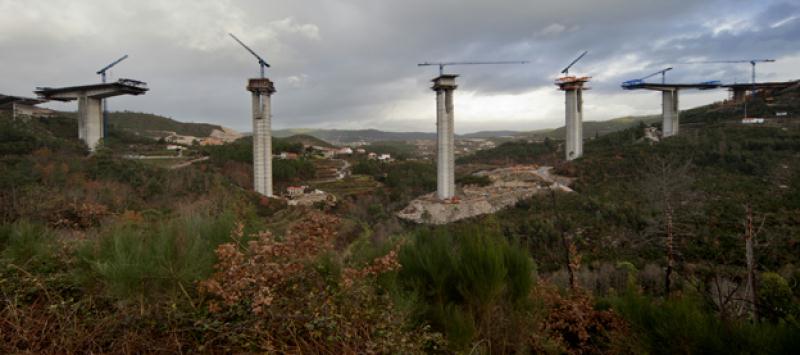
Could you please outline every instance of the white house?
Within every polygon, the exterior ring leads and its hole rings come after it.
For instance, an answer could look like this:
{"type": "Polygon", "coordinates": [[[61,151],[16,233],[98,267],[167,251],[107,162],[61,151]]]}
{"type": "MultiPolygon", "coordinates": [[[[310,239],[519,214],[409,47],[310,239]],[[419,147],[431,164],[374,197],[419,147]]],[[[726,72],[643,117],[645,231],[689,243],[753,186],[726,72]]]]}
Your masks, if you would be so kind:
{"type": "Polygon", "coordinates": [[[290,196],[296,196],[303,195],[307,186],[290,186],[288,187],[287,188],[287,194],[290,196]]]}
{"type": "Polygon", "coordinates": [[[344,148],[340,148],[337,152],[337,154],[342,155],[352,155],[353,153],[353,149],[349,147],[342,147],[344,148]]]}
{"type": "Polygon", "coordinates": [[[742,119],[742,121],[743,124],[760,124],[764,123],[764,119],[762,118],[746,118],[742,119]]]}

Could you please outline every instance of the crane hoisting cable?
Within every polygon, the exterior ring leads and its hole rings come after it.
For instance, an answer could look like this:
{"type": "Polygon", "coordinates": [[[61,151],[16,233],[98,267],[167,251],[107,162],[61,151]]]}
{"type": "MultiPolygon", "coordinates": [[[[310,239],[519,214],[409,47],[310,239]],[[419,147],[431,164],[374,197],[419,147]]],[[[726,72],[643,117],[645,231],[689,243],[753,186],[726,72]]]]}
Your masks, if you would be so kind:
{"type": "Polygon", "coordinates": [[[478,61],[476,62],[429,62],[419,63],[418,66],[438,66],[440,75],[444,75],[444,67],[452,65],[492,65],[515,64],[526,64],[530,61],[478,61]]]}

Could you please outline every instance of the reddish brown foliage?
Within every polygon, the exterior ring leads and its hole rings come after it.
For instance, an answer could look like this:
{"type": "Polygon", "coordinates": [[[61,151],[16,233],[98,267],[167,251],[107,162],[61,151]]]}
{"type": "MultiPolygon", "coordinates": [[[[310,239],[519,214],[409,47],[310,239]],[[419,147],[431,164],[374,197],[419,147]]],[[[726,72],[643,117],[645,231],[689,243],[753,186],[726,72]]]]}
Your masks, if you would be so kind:
{"type": "MultiPolygon", "coordinates": [[[[247,189],[252,189],[253,185],[252,175],[253,175],[252,167],[248,164],[233,161],[229,161],[224,163],[223,169],[221,170],[223,175],[231,179],[237,185],[247,189]]],[[[205,165],[203,165],[204,169],[205,165]]]]}
{"type": "Polygon", "coordinates": [[[60,228],[66,228],[83,229],[91,227],[98,226],[102,218],[110,214],[106,205],[89,202],[83,202],[81,203],[72,203],[68,204],[58,211],[57,210],[52,226],[60,228]]]}
{"type": "Polygon", "coordinates": [[[543,300],[548,311],[543,323],[543,330],[550,339],[555,341],[565,352],[573,354],[598,354],[626,352],[623,339],[628,330],[625,322],[619,315],[610,310],[596,310],[591,296],[586,292],[580,289],[573,290],[571,294],[563,295],[555,287],[541,283],[536,292],[538,297],[543,300]]]}
{"type": "Polygon", "coordinates": [[[370,264],[363,268],[358,269],[356,268],[345,268],[343,274],[343,284],[347,287],[352,286],[355,281],[371,276],[376,276],[383,273],[391,271],[398,270],[401,266],[397,258],[397,249],[394,249],[385,255],[374,260],[370,264]]]}
{"type": "Polygon", "coordinates": [[[147,308],[159,311],[150,312],[134,305],[112,304],[101,298],[87,297],[75,297],[70,288],[66,286],[69,276],[62,275],[36,276],[17,266],[0,268],[0,312],[0,354],[16,354],[20,353],[39,354],[111,353],[116,354],[151,353],[182,353],[202,345],[194,336],[192,326],[203,319],[185,317],[187,313],[168,305],[155,303],[147,308]]]}
{"type": "Polygon", "coordinates": [[[344,268],[341,278],[319,268],[319,261],[334,254],[334,240],[339,219],[319,213],[314,213],[293,227],[281,239],[266,231],[253,235],[254,240],[244,243],[241,226],[233,232],[234,243],[223,244],[216,249],[219,261],[215,267],[217,271],[211,278],[200,283],[200,290],[217,298],[209,302],[209,310],[221,317],[230,317],[233,313],[237,319],[255,318],[256,337],[260,337],[257,349],[272,352],[349,353],[419,352],[422,342],[437,342],[436,338],[425,331],[412,331],[405,328],[405,317],[394,309],[388,296],[376,293],[374,276],[399,267],[395,251],[376,259],[364,268],[344,268]],[[242,315],[239,311],[244,307],[250,314],[242,315]]]}
{"type": "MultiPolygon", "coordinates": [[[[304,269],[306,265],[323,251],[331,249],[336,235],[335,228],[339,221],[333,217],[319,214],[300,223],[293,228],[280,240],[268,232],[261,232],[253,236],[256,240],[248,241],[245,250],[240,247],[243,236],[241,223],[231,236],[239,243],[228,243],[220,245],[216,251],[219,261],[215,267],[217,271],[211,278],[200,283],[200,290],[220,297],[227,306],[235,305],[243,300],[251,300],[252,311],[257,314],[263,312],[263,307],[271,305],[274,289],[279,287],[290,278],[304,269]]],[[[219,306],[212,302],[211,310],[219,309],[219,306]]]]}

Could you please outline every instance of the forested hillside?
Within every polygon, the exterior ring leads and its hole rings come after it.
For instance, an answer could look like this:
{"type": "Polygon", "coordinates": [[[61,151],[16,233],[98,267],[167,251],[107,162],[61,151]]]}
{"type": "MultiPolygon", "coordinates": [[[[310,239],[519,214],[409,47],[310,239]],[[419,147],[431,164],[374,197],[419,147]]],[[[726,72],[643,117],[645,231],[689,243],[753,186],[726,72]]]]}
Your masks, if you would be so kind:
{"type": "Polygon", "coordinates": [[[194,123],[180,122],[170,118],[153,114],[126,111],[120,112],[111,112],[109,116],[110,121],[109,124],[119,129],[125,130],[149,136],[146,132],[163,131],[174,132],[181,135],[200,137],[208,137],[213,130],[222,130],[221,126],[217,125],[202,123],[194,123]]]}
{"type": "Polygon", "coordinates": [[[328,142],[357,142],[362,141],[367,142],[407,140],[422,139],[435,139],[435,133],[421,132],[390,132],[373,129],[356,130],[318,129],[287,129],[285,130],[276,130],[272,133],[278,137],[286,137],[299,134],[312,136],[328,142]]]}
{"type": "MultiPolygon", "coordinates": [[[[321,139],[317,138],[313,136],[301,134],[294,135],[280,138],[289,143],[293,143],[298,144],[305,146],[333,147],[333,145],[321,139]]],[[[276,149],[276,151],[284,151],[282,150],[276,149]]]]}
{"type": "MultiPolygon", "coordinates": [[[[583,135],[585,139],[597,137],[616,132],[640,125],[640,123],[651,124],[659,122],[662,118],[659,116],[640,116],[636,117],[623,117],[605,121],[583,121],[583,135]]],[[[544,134],[540,133],[537,135],[553,139],[563,139],[566,133],[565,127],[560,127],[544,134]]]]}

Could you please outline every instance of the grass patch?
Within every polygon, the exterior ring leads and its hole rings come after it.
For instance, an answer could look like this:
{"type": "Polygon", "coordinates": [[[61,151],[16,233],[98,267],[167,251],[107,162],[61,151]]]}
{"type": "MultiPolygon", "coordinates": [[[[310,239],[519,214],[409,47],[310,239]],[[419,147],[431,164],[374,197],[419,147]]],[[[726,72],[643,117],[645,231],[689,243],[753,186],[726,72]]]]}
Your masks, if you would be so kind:
{"type": "Polygon", "coordinates": [[[141,225],[123,224],[101,233],[97,241],[86,246],[81,253],[86,263],[83,272],[86,281],[99,283],[110,297],[124,299],[164,294],[189,296],[195,282],[207,278],[212,272],[216,257],[214,253],[216,246],[230,240],[230,234],[235,226],[234,216],[230,213],[224,213],[217,217],[199,216],[186,217],[168,221],[160,225],[141,225]]]}
{"type": "Polygon", "coordinates": [[[47,271],[56,263],[57,242],[53,233],[43,225],[22,220],[14,223],[0,226],[0,257],[6,262],[15,265],[28,271],[47,271]]]}
{"type": "Polygon", "coordinates": [[[355,175],[340,180],[311,184],[316,188],[334,194],[340,199],[352,195],[359,195],[371,193],[380,187],[380,183],[376,182],[371,176],[355,175]]]}
{"type": "Polygon", "coordinates": [[[406,297],[415,300],[414,311],[418,320],[429,324],[446,335],[454,350],[464,349],[477,339],[483,339],[509,330],[498,331],[499,323],[509,320],[504,315],[512,314],[516,311],[524,311],[534,280],[534,263],[525,251],[509,242],[497,231],[482,227],[452,228],[418,231],[411,243],[402,248],[399,254],[399,260],[402,265],[398,278],[399,286],[407,292],[406,297]]]}
{"type": "Polygon", "coordinates": [[[716,314],[706,309],[700,299],[691,295],[687,295],[666,300],[655,300],[633,292],[627,293],[611,300],[613,307],[629,321],[640,342],[649,353],[658,354],[692,353],[705,354],[786,354],[793,353],[800,348],[800,329],[797,324],[783,323],[779,324],[761,323],[752,323],[744,321],[722,319],[716,314]]]}

